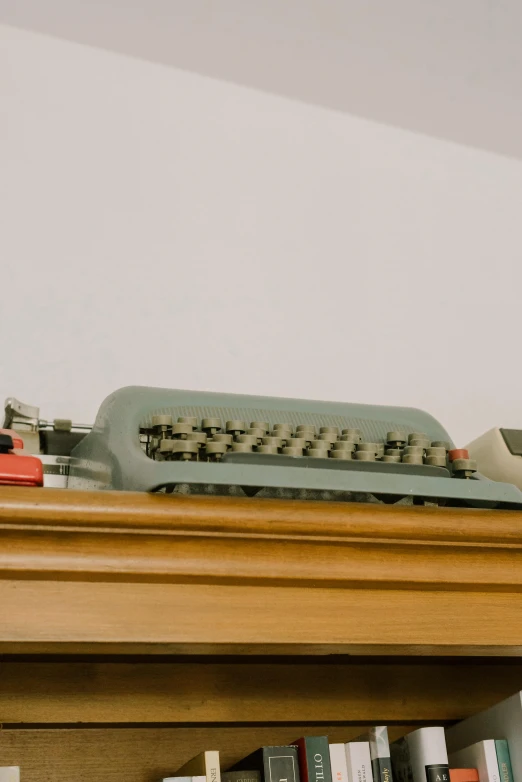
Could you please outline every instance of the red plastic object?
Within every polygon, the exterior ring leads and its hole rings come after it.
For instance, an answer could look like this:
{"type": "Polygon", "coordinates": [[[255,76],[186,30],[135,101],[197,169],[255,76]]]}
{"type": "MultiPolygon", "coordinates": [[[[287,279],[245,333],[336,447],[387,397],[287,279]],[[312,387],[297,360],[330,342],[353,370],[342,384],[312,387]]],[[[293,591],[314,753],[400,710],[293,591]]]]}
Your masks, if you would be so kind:
{"type": "MultiPolygon", "coordinates": [[[[28,455],[16,454],[8,446],[5,452],[0,452],[0,485],[31,486],[35,487],[43,486],[43,466],[41,460],[34,456],[28,455]]],[[[18,449],[23,449],[23,442],[16,432],[6,429],[1,429],[0,434],[11,440],[13,448],[18,449]]]]}
{"type": "Polygon", "coordinates": [[[467,449],[453,449],[448,452],[449,461],[451,462],[457,459],[469,459],[469,453],[467,449]]]}
{"type": "Polygon", "coordinates": [[[3,435],[11,436],[13,443],[13,449],[23,449],[23,441],[20,437],[14,430],[6,429],[0,429],[0,435],[5,434],[3,435]]]}

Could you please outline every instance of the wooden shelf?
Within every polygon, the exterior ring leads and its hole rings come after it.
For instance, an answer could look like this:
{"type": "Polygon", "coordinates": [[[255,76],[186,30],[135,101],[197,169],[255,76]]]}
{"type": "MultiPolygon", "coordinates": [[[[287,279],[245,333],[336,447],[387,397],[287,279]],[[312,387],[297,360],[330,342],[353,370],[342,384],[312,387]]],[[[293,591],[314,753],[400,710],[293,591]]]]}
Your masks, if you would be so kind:
{"type": "Polygon", "coordinates": [[[262,745],[320,731],[342,741],[358,734],[364,724],[389,723],[396,736],[419,724],[445,724],[483,708],[522,688],[522,567],[522,516],[518,512],[366,505],[2,488],[0,492],[0,723],[0,764],[22,764],[25,777],[40,782],[89,782],[100,776],[115,782],[153,782],[204,748],[220,748],[227,763],[262,745]]]}

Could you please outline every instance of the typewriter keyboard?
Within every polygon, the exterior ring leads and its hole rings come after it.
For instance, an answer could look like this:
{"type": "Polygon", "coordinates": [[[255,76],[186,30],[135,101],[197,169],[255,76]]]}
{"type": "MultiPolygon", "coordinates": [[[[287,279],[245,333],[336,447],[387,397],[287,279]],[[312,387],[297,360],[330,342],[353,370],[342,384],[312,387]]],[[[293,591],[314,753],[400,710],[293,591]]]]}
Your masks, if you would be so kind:
{"type": "Polygon", "coordinates": [[[147,455],[156,461],[194,461],[219,462],[227,460],[227,454],[261,454],[307,459],[352,460],[363,462],[399,463],[419,466],[424,465],[449,469],[454,478],[471,478],[478,468],[465,449],[451,449],[450,443],[443,441],[433,441],[423,432],[389,431],[384,442],[368,442],[363,440],[360,429],[304,424],[275,423],[272,427],[265,421],[253,421],[229,420],[224,422],[218,418],[178,417],[175,422],[172,415],[152,415],[150,426],[140,426],[140,442],[147,455]]]}

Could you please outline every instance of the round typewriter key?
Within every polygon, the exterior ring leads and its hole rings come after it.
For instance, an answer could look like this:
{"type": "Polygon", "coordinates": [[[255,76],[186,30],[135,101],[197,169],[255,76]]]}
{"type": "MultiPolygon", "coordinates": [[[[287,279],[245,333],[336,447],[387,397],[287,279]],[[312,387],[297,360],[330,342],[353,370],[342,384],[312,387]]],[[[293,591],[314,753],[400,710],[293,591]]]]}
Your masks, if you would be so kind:
{"type": "Polygon", "coordinates": [[[271,445],[265,445],[261,444],[263,445],[259,445],[255,448],[257,453],[272,454],[278,454],[279,450],[277,446],[271,445]]]}
{"type": "Polygon", "coordinates": [[[236,452],[251,453],[253,448],[252,443],[240,442],[234,442],[231,448],[232,452],[236,452]]]}
{"type": "Polygon", "coordinates": [[[315,425],[309,424],[301,424],[296,427],[296,431],[297,433],[306,432],[315,435],[316,429],[315,425]]]}
{"type": "Polygon", "coordinates": [[[376,455],[378,454],[380,449],[378,444],[373,442],[359,442],[357,445],[357,451],[362,452],[372,452],[376,455]]]}
{"type": "Polygon", "coordinates": [[[344,451],[353,452],[357,449],[355,443],[348,441],[344,441],[340,440],[333,443],[332,447],[334,451],[344,451]]]}
{"type": "Polygon", "coordinates": [[[377,443],[378,449],[376,454],[378,459],[381,459],[385,452],[385,444],[383,443],[377,443]]]}
{"type": "Polygon", "coordinates": [[[426,438],[414,438],[409,441],[409,445],[413,447],[417,446],[421,447],[425,450],[429,448],[430,448],[431,444],[430,440],[426,438]]]}
{"type": "Polygon", "coordinates": [[[371,450],[357,450],[354,455],[356,460],[374,462],[376,459],[376,455],[375,451],[371,450]]]}
{"type": "Polygon", "coordinates": [[[276,436],[283,436],[283,438],[287,434],[291,435],[293,431],[293,427],[287,423],[275,423],[273,430],[273,434],[276,436]]]}
{"type": "Polygon", "coordinates": [[[257,427],[249,427],[251,428],[247,428],[246,433],[248,435],[253,435],[257,437],[260,441],[266,434],[266,432],[264,429],[257,427]]]}
{"type": "Polygon", "coordinates": [[[228,420],[225,427],[227,432],[236,436],[244,433],[246,428],[244,421],[236,420],[228,420]]]}
{"type": "Polygon", "coordinates": [[[164,455],[169,454],[172,450],[174,441],[171,439],[161,439],[158,443],[156,449],[159,452],[164,455]]]}
{"type": "Polygon", "coordinates": [[[285,446],[282,450],[282,453],[287,456],[298,457],[302,457],[303,455],[303,448],[285,446]]]}
{"type": "Polygon", "coordinates": [[[171,455],[173,459],[180,460],[195,460],[197,456],[199,448],[197,442],[185,440],[173,440],[172,443],[171,455]]]}
{"type": "Polygon", "coordinates": [[[154,428],[159,427],[172,427],[173,423],[173,419],[172,415],[153,415],[152,418],[152,425],[154,428]]]}
{"type": "Polygon", "coordinates": [[[450,463],[458,459],[469,459],[469,453],[467,449],[453,449],[448,452],[448,456],[450,463]]]}
{"type": "Polygon", "coordinates": [[[209,441],[206,445],[204,453],[205,457],[209,460],[214,461],[220,461],[222,457],[227,451],[227,444],[224,442],[219,442],[209,441]]]}
{"type": "Polygon", "coordinates": [[[248,444],[251,446],[258,445],[258,438],[256,435],[244,434],[240,434],[235,437],[237,443],[248,444]]]}
{"type": "Polygon", "coordinates": [[[426,450],[426,457],[440,457],[444,459],[444,462],[446,462],[446,452],[445,448],[439,447],[431,447],[426,450]]]}
{"type": "Polygon", "coordinates": [[[382,457],[381,461],[388,463],[397,463],[401,462],[401,456],[399,455],[393,455],[385,453],[382,457]]]}
{"type": "Polygon", "coordinates": [[[325,459],[329,458],[329,453],[328,449],[324,448],[307,448],[306,456],[312,458],[321,458],[325,459]]]}
{"type": "Polygon", "coordinates": [[[197,442],[200,449],[202,447],[207,443],[207,437],[206,433],[202,432],[194,432],[194,431],[187,434],[187,440],[197,442]]]}
{"type": "Polygon", "coordinates": [[[454,476],[460,478],[468,478],[472,476],[477,470],[477,466],[476,461],[472,460],[468,458],[458,458],[454,459],[452,464],[454,476]]]}
{"type": "Polygon", "coordinates": [[[198,419],[195,417],[183,416],[179,416],[177,422],[189,425],[193,428],[191,429],[196,429],[198,425],[198,419]]]}
{"type": "Polygon", "coordinates": [[[428,440],[429,438],[427,434],[426,433],[414,432],[410,432],[408,436],[408,444],[411,444],[411,441],[415,439],[419,439],[428,440]]]}
{"type": "Polygon", "coordinates": [[[201,423],[201,427],[203,431],[207,433],[208,436],[213,436],[217,432],[221,431],[222,425],[220,418],[203,418],[201,423]]]}
{"type": "Polygon", "coordinates": [[[444,448],[448,452],[451,448],[451,443],[448,441],[432,441],[431,446],[432,447],[437,447],[444,448]]]}
{"type": "Polygon", "coordinates": [[[319,429],[320,434],[330,434],[335,435],[337,439],[339,436],[339,428],[337,427],[324,426],[319,429]]]}
{"type": "Polygon", "coordinates": [[[425,463],[428,465],[433,466],[446,467],[446,456],[428,455],[425,458],[425,463]]]}
{"type": "Polygon", "coordinates": [[[346,436],[352,441],[356,443],[360,442],[362,438],[362,433],[360,429],[354,428],[346,428],[342,430],[342,436],[346,436]]]}
{"type": "Polygon", "coordinates": [[[294,439],[300,439],[304,440],[306,444],[305,447],[310,447],[311,443],[315,438],[315,434],[310,431],[306,431],[300,430],[302,431],[296,432],[295,438],[288,440],[288,445],[292,445],[294,439]]]}
{"type": "Polygon", "coordinates": [[[326,450],[330,450],[332,444],[328,441],[323,439],[314,439],[316,440],[312,440],[309,447],[314,448],[312,449],[326,450]]]}
{"type": "Polygon", "coordinates": [[[266,434],[269,430],[269,422],[264,422],[254,421],[250,423],[250,428],[255,429],[259,429],[263,430],[263,434],[266,434]]]}
{"type": "Polygon", "coordinates": [[[398,431],[391,431],[387,433],[386,440],[388,445],[395,448],[401,447],[406,444],[407,439],[407,435],[405,433],[398,431]]]}
{"type": "Polygon", "coordinates": [[[424,452],[424,448],[421,446],[415,446],[409,445],[404,448],[403,455],[403,457],[407,455],[418,455],[423,456],[424,452]]]}
{"type": "Polygon", "coordinates": [[[271,445],[275,446],[279,448],[283,447],[286,443],[286,438],[274,436],[269,436],[269,435],[262,438],[262,445],[271,445]]]}
{"type": "Polygon", "coordinates": [[[402,458],[402,462],[406,464],[424,464],[423,457],[423,453],[405,453],[402,458]]]}
{"type": "Polygon", "coordinates": [[[300,437],[293,437],[287,441],[287,446],[290,447],[301,448],[303,449],[307,447],[307,443],[310,441],[300,437]]]}
{"type": "Polygon", "coordinates": [[[338,459],[351,460],[352,458],[352,452],[346,449],[342,450],[332,450],[329,457],[338,459]]]}
{"type": "Polygon", "coordinates": [[[318,437],[318,441],[323,441],[330,444],[330,446],[338,440],[337,435],[336,435],[332,433],[320,433],[318,437]]]}
{"type": "Polygon", "coordinates": [[[191,425],[184,423],[175,423],[172,428],[172,433],[174,438],[180,440],[187,440],[187,435],[193,431],[191,425]]]}
{"type": "Polygon", "coordinates": [[[230,434],[221,433],[217,433],[213,435],[212,442],[221,442],[225,444],[230,447],[233,441],[233,436],[230,434]]]}
{"type": "Polygon", "coordinates": [[[387,448],[384,455],[393,456],[398,456],[400,461],[401,456],[402,458],[403,451],[402,449],[394,448],[387,448]]]}

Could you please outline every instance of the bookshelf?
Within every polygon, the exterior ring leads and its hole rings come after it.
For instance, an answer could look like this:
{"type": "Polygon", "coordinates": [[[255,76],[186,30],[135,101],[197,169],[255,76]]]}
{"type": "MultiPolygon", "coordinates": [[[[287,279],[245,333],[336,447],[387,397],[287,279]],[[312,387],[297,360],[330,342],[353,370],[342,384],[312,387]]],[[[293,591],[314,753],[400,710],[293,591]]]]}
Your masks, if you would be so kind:
{"type": "Polygon", "coordinates": [[[0,764],[22,765],[23,778],[39,782],[154,782],[203,749],[220,749],[225,765],[263,744],[289,741],[305,733],[327,733],[334,740],[349,740],[367,724],[386,723],[395,737],[420,724],[446,724],[480,710],[522,688],[522,516],[518,512],[131,494],[3,488],[0,498],[0,764]]]}

